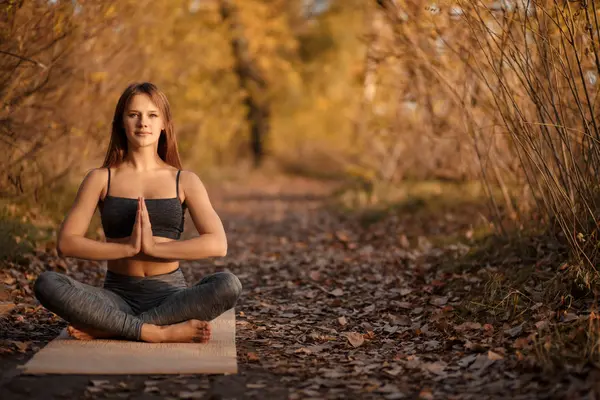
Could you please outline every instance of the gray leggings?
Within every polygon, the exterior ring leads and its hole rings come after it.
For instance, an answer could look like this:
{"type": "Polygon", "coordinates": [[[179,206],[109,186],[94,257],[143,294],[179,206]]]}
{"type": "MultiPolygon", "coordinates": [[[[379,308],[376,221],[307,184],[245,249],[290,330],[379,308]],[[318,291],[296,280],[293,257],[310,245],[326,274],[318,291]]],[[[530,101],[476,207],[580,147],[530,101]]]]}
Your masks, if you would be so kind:
{"type": "Polygon", "coordinates": [[[64,274],[51,271],[42,272],[35,282],[33,288],[36,297],[43,306],[78,328],[91,328],[101,330],[129,340],[140,341],[142,323],[168,325],[192,319],[210,321],[229,309],[234,307],[241,293],[242,286],[238,278],[232,273],[220,272],[205,277],[195,285],[188,287],[183,272],[179,268],[169,273],[145,277],[123,275],[108,271],[102,288],[82,283],[64,274]]]}

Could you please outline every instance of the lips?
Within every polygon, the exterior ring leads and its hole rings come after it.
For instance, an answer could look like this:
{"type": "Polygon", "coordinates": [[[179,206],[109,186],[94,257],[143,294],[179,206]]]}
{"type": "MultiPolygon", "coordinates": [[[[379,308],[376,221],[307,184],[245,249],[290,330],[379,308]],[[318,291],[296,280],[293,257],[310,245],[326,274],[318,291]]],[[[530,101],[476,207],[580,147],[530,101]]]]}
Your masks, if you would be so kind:
{"type": "Polygon", "coordinates": [[[148,132],[136,132],[137,135],[149,135],[152,133],[148,132]]]}

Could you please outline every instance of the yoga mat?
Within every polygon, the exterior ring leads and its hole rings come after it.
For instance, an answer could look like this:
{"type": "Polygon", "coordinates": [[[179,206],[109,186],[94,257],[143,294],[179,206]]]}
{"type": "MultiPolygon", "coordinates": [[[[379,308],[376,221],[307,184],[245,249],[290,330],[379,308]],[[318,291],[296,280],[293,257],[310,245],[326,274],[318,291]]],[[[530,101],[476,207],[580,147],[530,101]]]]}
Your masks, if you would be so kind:
{"type": "Polygon", "coordinates": [[[211,340],[207,343],[152,343],[118,340],[97,339],[89,341],[82,341],[71,338],[65,329],[61,334],[33,356],[22,368],[23,374],[203,374],[228,374],[237,373],[235,338],[235,313],[233,308],[210,322],[212,330],[211,340]]]}

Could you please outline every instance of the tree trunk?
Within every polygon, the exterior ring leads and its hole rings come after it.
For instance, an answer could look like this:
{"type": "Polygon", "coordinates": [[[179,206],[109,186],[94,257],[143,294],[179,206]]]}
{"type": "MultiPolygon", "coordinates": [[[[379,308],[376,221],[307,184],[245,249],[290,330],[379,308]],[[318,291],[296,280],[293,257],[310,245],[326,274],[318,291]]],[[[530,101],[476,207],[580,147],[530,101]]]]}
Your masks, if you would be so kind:
{"type": "Polygon", "coordinates": [[[231,46],[235,61],[235,71],[238,76],[241,87],[246,94],[245,102],[248,108],[247,120],[250,126],[251,138],[250,142],[251,150],[255,167],[259,167],[263,162],[265,154],[265,145],[270,128],[270,107],[267,100],[261,99],[260,93],[267,89],[267,85],[260,72],[255,66],[249,55],[247,45],[247,40],[244,36],[235,14],[235,8],[232,0],[220,0],[220,10],[221,16],[224,22],[229,23],[231,31],[231,46]]]}

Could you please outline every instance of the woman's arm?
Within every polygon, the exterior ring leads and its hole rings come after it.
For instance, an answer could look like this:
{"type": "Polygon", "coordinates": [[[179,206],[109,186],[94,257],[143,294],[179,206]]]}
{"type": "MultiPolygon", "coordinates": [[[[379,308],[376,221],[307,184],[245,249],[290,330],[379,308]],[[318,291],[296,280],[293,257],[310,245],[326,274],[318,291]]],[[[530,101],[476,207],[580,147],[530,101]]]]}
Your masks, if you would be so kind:
{"type": "Polygon", "coordinates": [[[119,259],[133,256],[135,251],[131,245],[127,244],[102,242],[87,238],[85,236],[94,213],[108,174],[105,169],[94,169],[89,172],[82,181],[73,204],[61,225],[58,235],[57,246],[58,255],[90,260],[108,260],[119,259]]]}
{"type": "Polygon", "coordinates": [[[149,255],[160,258],[178,260],[195,260],[210,257],[221,257],[227,254],[227,238],[221,221],[210,201],[206,190],[200,179],[195,173],[188,171],[181,171],[180,180],[185,196],[186,203],[195,226],[200,236],[192,239],[177,241],[157,243],[152,250],[149,255]]]}

